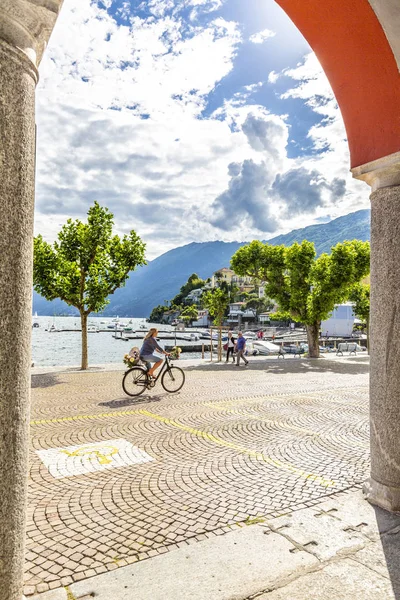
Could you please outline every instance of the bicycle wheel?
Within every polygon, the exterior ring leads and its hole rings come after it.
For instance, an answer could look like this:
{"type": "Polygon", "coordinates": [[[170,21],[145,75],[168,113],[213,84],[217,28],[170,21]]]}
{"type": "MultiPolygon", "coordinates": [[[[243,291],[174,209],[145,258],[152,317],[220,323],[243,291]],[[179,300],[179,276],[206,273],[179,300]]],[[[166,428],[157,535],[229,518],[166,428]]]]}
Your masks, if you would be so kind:
{"type": "Polygon", "coordinates": [[[178,367],[172,366],[162,374],[161,383],[163,387],[166,391],[171,393],[176,392],[180,390],[184,384],[185,380],[185,375],[183,371],[178,367]]]}
{"type": "Polygon", "coordinates": [[[122,386],[125,393],[130,396],[137,396],[144,392],[147,386],[148,382],[147,372],[141,367],[135,366],[127,371],[124,375],[122,383],[122,386]]]}

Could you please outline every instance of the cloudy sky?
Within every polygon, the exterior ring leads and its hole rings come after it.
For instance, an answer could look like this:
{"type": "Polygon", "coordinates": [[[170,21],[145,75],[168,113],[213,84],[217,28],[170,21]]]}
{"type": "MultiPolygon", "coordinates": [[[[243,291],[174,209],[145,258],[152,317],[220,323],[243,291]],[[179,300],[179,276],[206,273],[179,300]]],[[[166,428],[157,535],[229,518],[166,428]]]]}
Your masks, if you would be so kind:
{"type": "Polygon", "coordinates": [[[146,243],[149,260],[170,249],[193,241],[266,239],[309,224],[322,222],[369,206],[367,185],[351,179],[344,126],[329,84],[308,44],[273,0],[66,0],[41,65],[37,99],[38,150],[37,169],[36,230],[52,242],[61,224],[69,217],[84,218],[94,199],[112,210],[119,234],[134,228],[146,243]]]}

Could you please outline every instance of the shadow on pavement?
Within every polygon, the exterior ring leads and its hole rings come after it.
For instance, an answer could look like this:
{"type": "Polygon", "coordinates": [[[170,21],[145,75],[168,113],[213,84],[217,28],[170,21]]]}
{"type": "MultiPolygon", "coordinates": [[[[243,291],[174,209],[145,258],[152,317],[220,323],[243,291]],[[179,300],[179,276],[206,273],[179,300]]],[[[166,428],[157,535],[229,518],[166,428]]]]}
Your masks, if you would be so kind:
{"type": "Polygon", "coordinates": [[[317,359],[287,358],[283,359],[279,358],[265,361],[252,361],[251,356],[247,368],[242,363],[239,368],[235,364],[217,363],[211,363],[194,367],[186,367],[185,371],[195,370],[202,371],[222,371],[233,372],[243,370],[250,371],[254,370],[261,371],[272,374],[298,373],[311,372],[315,373],[322,372],[328,372],[340,374],[362,374],[369,373],[369,364],[364,361],[353,360],[347,362],[343,362],[332,360],[327,360],[323,358],[317,359]]]}
{"type": "Polygon", "coordinates": [[[157,395],[159,396],[148,396],[144,395],[142,396],[129,398],[115,399],[110,401],[104,402],[99,403],[98,406],[105,406],[109,408],[118,408],[132,406],[138,406],[151,403],[157,403],[162,401],[165,396],[157,395]]]}
{"type": "Polygon", "coordinates": [[[374,508],[378,527],[380,535],[380,540],[385,558],[387,571],[388,571],[393,591],[394,596],[396,600],[400,600],[400,517],[400,513],[394,514],[375,506],[374,508]],[[388,518],[395,520],[397,515],[397,526],[388,531],[388,518]]]}
{"type": "Polygon", "coordinates": [[[63,383],[58,374],[39,374],[37,375],[31,375],[31,389],[40,388],[48,388],[63,383]]]}

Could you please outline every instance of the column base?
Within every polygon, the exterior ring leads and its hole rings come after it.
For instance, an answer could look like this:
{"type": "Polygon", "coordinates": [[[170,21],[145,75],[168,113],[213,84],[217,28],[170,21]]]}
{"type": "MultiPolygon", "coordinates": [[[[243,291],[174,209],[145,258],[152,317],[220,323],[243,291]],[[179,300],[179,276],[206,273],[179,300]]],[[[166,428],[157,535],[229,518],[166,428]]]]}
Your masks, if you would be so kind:
{"type": "Polygon", "coordinates": [[[377,482],[371,478],[363,484],[363,493],[366,500],[372,504],[391,512],[400,512],[400,487],[391,487],[377,482]]]}

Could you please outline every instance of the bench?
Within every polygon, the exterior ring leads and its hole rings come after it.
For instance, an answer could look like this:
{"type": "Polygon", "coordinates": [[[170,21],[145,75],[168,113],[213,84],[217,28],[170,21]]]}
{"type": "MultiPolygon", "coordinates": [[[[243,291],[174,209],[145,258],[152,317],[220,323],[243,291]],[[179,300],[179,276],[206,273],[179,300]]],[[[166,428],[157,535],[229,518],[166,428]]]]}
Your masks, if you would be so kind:
{"type": "Polygon", "coordinates": [[[349,352],[349,355],[353,354],[356,355],[357,349],[357,343],[353,342],[354,343],[339,343],[338,345],[336,354],[338,355],[342,355],[343,357],[343,352],[349,352]]]}

